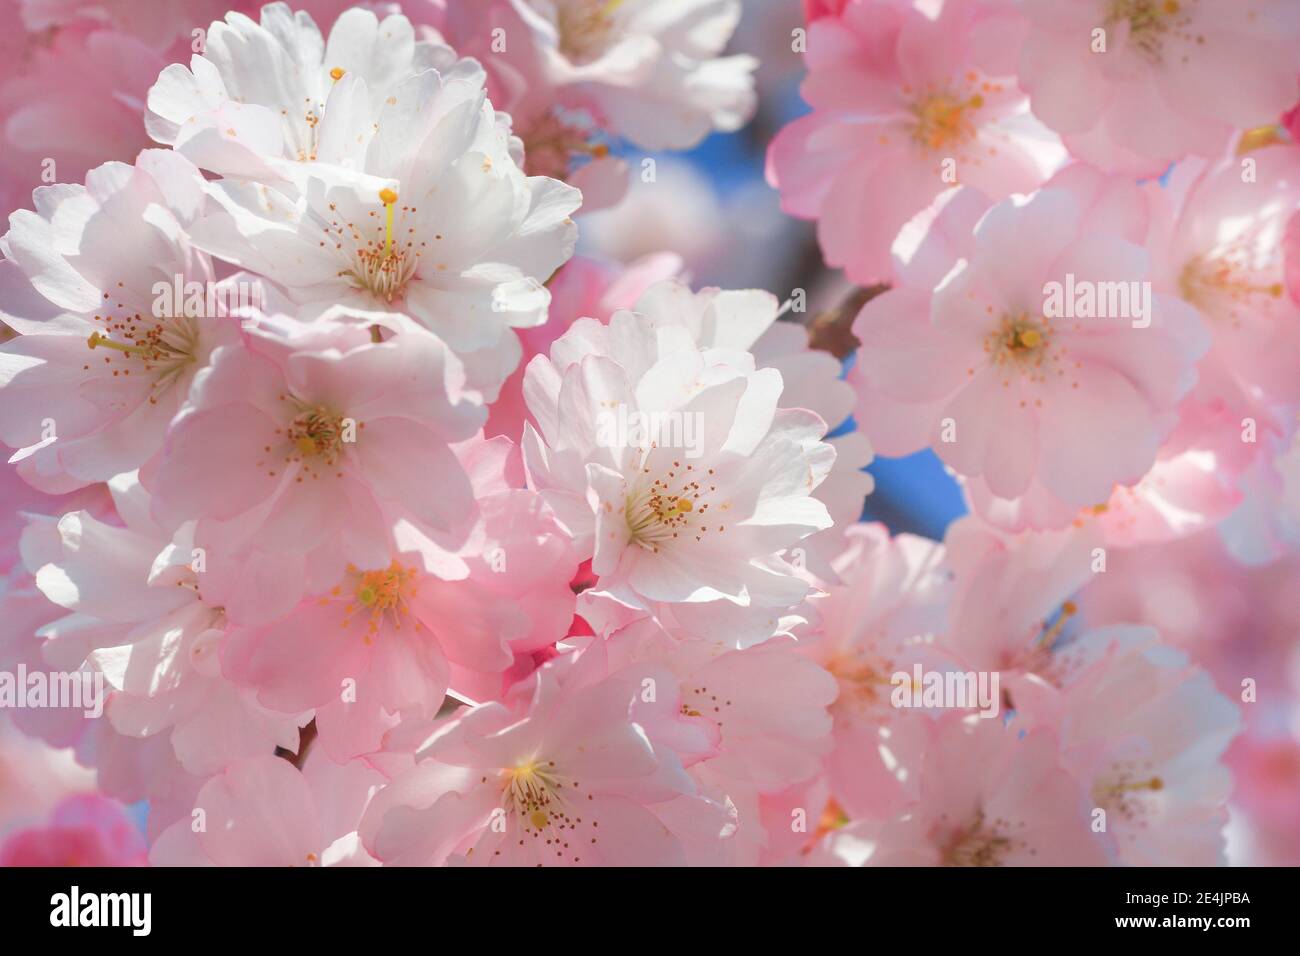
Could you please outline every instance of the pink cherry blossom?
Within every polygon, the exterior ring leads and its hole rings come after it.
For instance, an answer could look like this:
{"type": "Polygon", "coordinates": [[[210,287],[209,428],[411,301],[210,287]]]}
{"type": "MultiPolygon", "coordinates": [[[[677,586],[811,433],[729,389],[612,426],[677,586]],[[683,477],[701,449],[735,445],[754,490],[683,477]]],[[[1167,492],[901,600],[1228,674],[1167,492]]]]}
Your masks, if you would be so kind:
{"type": "Polygon", "coordinates": [[[951,575],[941,544],[909,535],[891,538],[881,525],[859,523],[842,531],[842,552],[832,564],[842,584],[817,602],[819,621],[816,631],[799,648],[835,677],[840,691],[832,707],[834,748],[827,763],[830,791],[838,805],[853,815],[886,813],[899,807],[906,792],[899,773],[914,765],[923,748],[926,720],[897,710],[891,703],[892,679],[897,672],[912,673],[913,664],[921,663],[928,669],[944,669],[948,663],[929,645],[945,630],[952,588],[951,575]]]}
{"type": "Polygon", "coordinates": [[[632,708],[642,688],[626,678],[611,677],[599,642],[581,655],[568,655],[544,666],[505,702],[477,705],[439,723],[416,752],[417,762],[383,789],[367,808],[360,831],[366,851],[386,864],[437,864],[454,857],[474,865],[682,865],[697,853],[709,853],[735,829],[725,808],[702,796],[683,764],[710,753],[712,735],[693,717],[672,712],[665,704],[673,690],[668,674],[644,724],[632,708]]]}
{"type": "Polygon", "coordinates": [[[230,8],[229,0],[81,0],[19,0],[24,27],[33,32],[74,24],[84,20],[99,23],[139,37],[156,49],[163,49],[179,37],[189,38],[191,29],[230,8]]]}
{"type": "Polygon", "coordinates": [[[195,816],[188,813],[160,834],[150,851],[150,863],[161,866],[371,866],[376,864],[360,846],[355,832],[363,811],[384,778],[358,761],[341,767],[326,760],[308,758],[301,771],[286,760],[268,754],[235,761],[204,783],[193,800],[194,814],[202,813],[203,827],[195,828],[195,816]]]}
{"type": "Polygon", "coordinates": [[[1284,239],[1284,250],[1286,273],[1286,285],[1293,300],[1300,304],[1300,212],[1296,212],[1288,222],[1287,228],[1284,239]]]}
{"type": "Polygon", "coordinates": [[[45,177],[55,175],[63,182],[81,182],[92,168],[107,160],[128,161],[150,145],[140,123],[140,104],[155,75],[167,63],[160,52],[130,33],[97,28],[83,21],[48,34],[25,34],[11,26],[13,49],[6,45],[0,71],[0,116],[3,120],[3,148],[0,152],[0,216],[31,204],[33,190],[52,181],[45,177]]]}
{"type": "Polygon", "coordinates": [[[1020,25],[989,5],[959,0],[925,6],[911,0],[853,0],[826,10],[808,26],[808,74],[801,89],[813,112],[785,127],[769,147],[768,178],[781,192],[785,212],[818,222],[818,237],[828,265],[844,268],[851,280],[865,284],[890,277],[889,247],[900,227],[956,182],[973,185],[994,200],[1038,187],[1064,157],[1057,143],[1029,120],[1026,96],[1015,83],[1013,52],[1020,25]]]}
{"type": "Polygon", "coordinates": [[[190,245],[184,230],[203,206],[202,181],[194,167],[176,153],[148,149],[133,166],[112,162],[89,172],[86,186],[44,186],[35,194],[36,210],[20,210],[10,217],[10,229],[0,241],[0,318],[20,335],[0,347],[0,389],[6,397],[0,412],[0,440],[19,450],[11,459],[31,484],[50,493],[65,492],[142,466],[158,452],[168,422],[184,401],[195,372],[205,364],[211,351],[237,334],[223,307],[233,297],[209,295],[214,277],[210,261],[190,245]],[[193,284],[205,291],[199,297],[179,299],[173,290],[193,284]],[[220,305],[210,316],[207,302],[220,305]]]}
{"type": "Polygon", "coordinates": [[[20,732],[7,714],[0,718],[0,842],[10,833],[23,827],[44,823],[49,809],[69,795],[90,791],[94,785],[94,773],[77,764],[71,752],[51,747],[32,737],[20,732]]]}
{"type": "Polygon", "coordinates": [[[1114,836],[1120,860],[1130,866],[1170,861],[1180,865],[1220,865],[1224,862],[1222,834],[1231,779],[1222,759],[1224,750],[1240,728],[1240,714],[1230,701],[1216,691],[1208,673],[1189,666],[1185,656],[1160,644],[1153,628],[1118,627],[1096,631],[1083,640],[1099,658],[1066,680],[1060,696],[1021,694],[1019,708],[1031,724],[1040,721],[1060,728],[1064,765],[1079,779],[1088,783],[1096,807],[1105,811],[1107,831],[1114,836]]]}
{"type": "Polygon", "coordinates": [[[210,866],[768,866],[1293,864],[1297,858],[1300,599],[1300,145],[1300,17],[1289,0],[836,0],[761,5],[732,0],[9,0],[0,49],[0,360],[0,512],[0,864],[210,866]],[[798,79],[810,112],[791,121],[786,95],[798,79]]]}
{"type": "Polygon", "coordinates": [[[1129,237],[1141,231],[1128,204],[1112,200],[1108,184],[1070,169],[1037,193],[992,205],[971,190],[952,193],[914,247],[907,232],[900,240],[903,268],[901,285],[866,303],[853,328],[863,345],[857,361],[879,407],[864,409],[862,428],[875,440],[875,422],[898,417],[882,429],[881,446],[909,452],[928,445],[962,476],[982,478],[992,495],[1013,500],[1040,483],[1047,492],[1076,509],[1106,502],[1115,486],[1141,480],[1175,425],[1177,406],[1196,381],[1195,362],[1209,344],[1196,312],[1175,296],[1151,292],[1152,267],[1147,253],[1129,237]],[[1096,299],[1090,315],[1077,315],[1071,302],[1052,303],[1048,293],[1054,284],[1064,299],[1076,282],[1091,291],[1118,284],[1147,303],[1113,311],[1096,299]]]}
{"type": "Polygon", "coordinates": [[[265,712],[253,699],[221,678],[218,660],[226,626],[224,610],[203,598],[203,563],[190,546],[188,527],[171,537],[149,520],[149,500],[131,473],[110,482],[120,526],[105,523],[84,512],[69,512],[58,521],[50,554],[32,558],[35,583],[45,597],[70,613],[42,627],[46,659],[75,667],[86,663],[103,675],[111,695],[104,713],[116,732],[130,737],[145,738],[160,734],[169,738],[180,767],[196,777],[214,773],[232,759],[281,747],[297,750],[299,719],[265,712]]]}
{"type": "MultiPolygon", "coordinates": [[[[501,91],[501,106],[520,118],[526,146],[531,156],[543,149],[556,153],[559,173],[572,155],[590,151],[588,127],[650,150],[691,148],[713,129],[731,131],[742,127],[755,108],[752,73],[757,61],[746,55],[720,56],[742,13],[740,0],[619,0],[613,3],[590,0],[495,0],[450,7],[445,24],[448,40],[464,55],[477,56],[494,75],[494,88],[501,91]],[[494,38],[505,35],[504,49],[494,38]]],[[[588,170],[602,160],[604,153],[598,149],[588,170]]]]}
{"type": "Polygon", "coordinates": [[[397,114],[383,124],[355,165],[365,164],[366,172],[320,163],[294,163],[290,166],[296,185],[285,193],[261,183],[224,180],[209,187],[214,205],[192,230],[196,244],[220,258],[274,277],[307,315],[318,315],[341,303],[365,310],[403,310],[441,337],[465,363],[471,383],[490,400],[519,361],[521,349],[513,330],[544,323],[550,296],[543,283],[572,254],[577,229],[571,218],[581,194],[565,184],[539,177],[525,177],[512,158],[509,134],[482,95],[483,74],[472,69],[442,77],[432,69],[414,77],[382,109],[397,112],[405,102],[429,104],[419,115],[397,114]],[[437,143],[438,162],[417,161],[423,150],[437,143]]]}
{"type": "Polygon", "coordinates": [[[1011,501],[993,495],[982,477],[963,483],[973,509],[992,523],[1011,532],[1033,529],[1060,529],[1091,523],[1100,528],[1106,543],[1120,547],[1177,539],[1224,521],[1243,503],[1242,474],[1254,455],[1240,439],[1240,422],[1230,422],[1226,404],[1213,398],[1203,402],[1192,396],[1182,402],[1178,425],[1160,449],[1152,468],[1132,486],[1117,486],[1107,502],[1081,509],[1069,507],[1036,482],[1029,492],[1011,501]]]}
{"type": "Polygon", "coordinates": [[[1050,731],[1042,730],[1023,736],[1019,727],[998,721],[952,716],[935,725],[920,773],[920,797],[901,814],[879,820],[862,820],[838,830],[828,837],[827,855],[863,866],[947,866],[1106,865],[1111,851],[1105,834],[1093,833],[1088,812],[1092,805],[1091,794],[1060,765],[1059,739],[1050,731]]]}
{"type": "MultiPolygon", "coordinates": [[[[541,355],[529,363],[524,394],[538,427],[526,427],[523,448],[530,477],[575,537],[580,552],[592,554],[599,585],[583,598],[608,601],[604,610],[587,605],[583,615],[627,618],[656,614],[665,625],[709,633],[728,627],[738,643],[763,639],[778,630],[781,617],[810,591],[782,554],[812,532],[828,527],[831,519],[813,493],[834,464],[834,450],[822,440],[827,425],[811,411],[780,408],[781,375],[775,368],[754,369],[752,357],[724,348],[701,348],[667,308],[674,298],[657,298],[652,290],[642,300],[643,313],[617,312],[606,327],[593,321],[577,323],[552,346],[550,359],[541,355]]],[[[746,315],[771,310],[771,298],[756,292],[732,292],[701,301],[708,322],[746,322],[746,315]]]]}
{"type": "MultiPolygon", "coordinates": [[[[1145,190],[1154,211],[1149,243],[1159,290],[1178,294],[1202,314],[1214,340],[1203,366],[1204,383],[1197,394],[1222,400],[1234,411],[1267,418],[1270,404],[1300,402],[1300,384],[1290,372],[1300,351],[1300,307],[1285,295],[1284,237],[1288,223],[1300,203],[1300,146],[1272,146],[1211,164],[1193,160],[1179,165],[1172,174],[1167,190],[1148,185],[1145,190]]],[[[1231,423],[1240,431],[1240,418],[1231,423]]]]}
{"type": "Polygon", "coordinates": [[[369,566],[348,565],[332,586],[313,593],[282,618],[232,630],[221,651],[222,673],[239,686],[251,688],[261,704],[284,715],[313,710],[322,746],[339,762],[380,749],[383,735],[401,719],[433,719],[449,689],[463,700],[498,698],[512,680],[515,662],[563,639],[572,620],[575,598],[568,585],[577,563],[569,541],[536,493],[503,486],[504,448],[459,449],[473,475],[482,518],[459,553],[446,553],[407,527],[398,531],[392,558],[369,566]]]}
{"type": "Polygon", "coordinates": [[[220,348],[195,384],[191,402],[171,424],[159,466],[143,480],[151,492],[154,519],[167,529],[195,520],[194,543],[205,550],[208,562],[207,590],[234,620],[266,619],[293,606],[304,593],[334,587],[348,564],[370,569],[387,568],[392,557],[392,523],[404,518],[429,534],[461,537],[473,516],[473,494],[467,475],[449,446],[473,435],[485,417],[476,393],[466,391],[461,364],[440,340],[405,316],[339,309],[310,324],[281,316],[260,318],[239,344],[220,348]]]}
{"type": "Polygon", "coordinates": [[[369,123],[405,80],[434,67],[451,68],[456,58],[445,46],[418,40],[408,18],[395,14],[381,20],[370,10],[354,7],[338,18],[326,41],[309,13],[292,11],[287,3],[268,3],[256,21],[236,11],[210,25],[201,53],[192,57],[189,69],[177,62],[162,70],[149,92],[146,123],[153,138],[180,151],[201,166],[226,175],[276,177],[285,168],[279,160],[346,162],[356,158],[355,137],[369,138],[374,132],[369,123]],[[268,73],[281,81],[272,87],[264,82],[268,73]]]}
{"type": "Polygon", "coordinates": [[[520,365],[503,384],[495,401],[491,404],[485,432],[488,436],[503,435],[514,438],[522,434],[527,412],[523,392],[524,369],[534,356],[548,353],[552,344],[577,319],[586,317],[605,322],[618,309],[630,309],[645,290],[658,281],[677,277],[682,269],[682,259],[671,253],[646,255],[625,267],[577,255],[557,271],[548,286],[552,298],[545,325],[518,331],[523,353],[520,365]]]}
{"type": "Polygon", "coordinates": [[[74,866],[105,867],[146,865],[147,849],[142,835],[117,803],[93,794],[65,798],[55,809],[49,824],[12,833],[0,846],[0,866],[74,866]]]}
{"type": "Polygon", "coordinates": [[[1030,24],[1019,59],[1019,72],[1036,116],[1062,135],[1072,154],[1106,169],[1141,176],[1157,176],[1188,153],[1217,158],[1227,147],[1232,131],[1271,124],[1295,101],[1300,60],[1300,13],[1286,0],[1184,0],[1180,2],[1085,0],[1026,0],[1020,7],[1030,24]]]}

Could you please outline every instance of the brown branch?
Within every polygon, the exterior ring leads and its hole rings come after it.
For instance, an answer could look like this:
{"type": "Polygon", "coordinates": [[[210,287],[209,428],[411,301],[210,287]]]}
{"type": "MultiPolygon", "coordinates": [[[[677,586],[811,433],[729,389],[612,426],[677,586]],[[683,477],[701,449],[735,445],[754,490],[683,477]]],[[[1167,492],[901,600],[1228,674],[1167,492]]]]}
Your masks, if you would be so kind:
{"type": "Polygon", "coordinates": [[[809,324],[809,344],[811,348],[827,351],[841,360],[862,345],[852,331],[854,321],[864,305],[889,288],[888,284],[878,284],[867,287],[856,287],[836,306],[815,316],[809,324]]]}
{"type": "Polygon", "coordinates": [[[301,770],[308,751],[317,735],[317,727],[314,718],[309,723],[300,729],[299,741],[296,754],[288,749],[280,747],[276,748],[275,755],[288,761],[296,768],[301,770]]]}

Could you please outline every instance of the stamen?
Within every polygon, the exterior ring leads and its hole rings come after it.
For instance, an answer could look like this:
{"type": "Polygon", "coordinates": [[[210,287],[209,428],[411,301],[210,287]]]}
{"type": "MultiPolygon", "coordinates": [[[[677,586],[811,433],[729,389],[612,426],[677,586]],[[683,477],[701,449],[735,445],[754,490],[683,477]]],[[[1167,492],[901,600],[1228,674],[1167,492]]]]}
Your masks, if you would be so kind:
{"type": "Polygon", "coordinates": [[[1243,132],[1239,140],[1236,152],[1239,156],[1251,151],[1272,145],[1285,143],[1288,141],[1283,134],[1280,126],[1275,124],[1257,127],[1243,132]]]}
{"type": "Polygon", "coordinates": [[[89,337],[87,341],[88,347],[92,349],[100,346],[116,350],[127,354],[146,355],[153,353],[156,348],[138,345],[129,345],[117,342],[103,336],[96,330],[89,337]]]}
{"type": "Polygon", "coordinates": [[[394,211],[395,205],[398,200],[398,194],[392,189],[386,187],[379,192],[379,197],[384,204],[386,221],[385,232],[386,238],[384,258],[391,257],[393,248],[393,233],[394,211]]]}
{"type": "MultiPolygon", "coordinates": [[[[400,631],[409,613],[409,600],[418,594],[416,570],[393,560],[387,568],[362,572],[349,564],[348,576],[356,581],[353,587],[354,600],[346,605],[342,626],[346,630],[357,612],[368,613],[369,621],[365,642],[371,643],[386,618],[392,621],[394,629],[400,631]]],[[[415,626],[418,630],[422,624],[416,618],[415,626]]]]}
{"type": "Polygon", "coordinates": [[[1050,649],[1070,620],[1078,612],[1078,606],[1072,601],[1065,601],[1062,606],[1060,613],[1052,624],[1044,629],[1038,640],[1043,648],[1050,649]]]}
{"type": "Polygon", "coordinates": [[[914,140],[931,149],[939,149],[954,143],[963,143],[973,136],[975,128],[966,114],[966,110],[976,110],[984,105],[984,97],[978,93],[961,102],[949,94],[936,94],[928,97],[912,108],[917,120],[913,132],[914,140]]]}

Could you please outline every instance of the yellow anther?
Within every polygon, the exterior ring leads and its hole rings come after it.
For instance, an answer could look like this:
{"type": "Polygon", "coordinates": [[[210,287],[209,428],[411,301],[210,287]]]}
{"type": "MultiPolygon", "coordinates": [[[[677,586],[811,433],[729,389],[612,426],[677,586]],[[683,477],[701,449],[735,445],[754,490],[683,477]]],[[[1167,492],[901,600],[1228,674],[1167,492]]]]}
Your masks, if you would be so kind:
{"type": "Polygon", "coordinates": [[[330,75],[333,80],[337,82],[339,80],[345,75],[345,70],[339,67],[335,67],[330,70],[330,75]]]}
{"type": "Polygon", "coordinates": [[[87,342],[89,348],[93,349],[100,346],[112,349],[129,354],[148,354],[153,350],[145,346],[127,344],[116,342],[102,335],[97,330],[89,336],[87,342]]]}
{"type": "Polygon", "coordinates": [[[1288,139],[1283,135],[1281,127],[1275,124],[1270,124],[1249,129],[1242,133],[1237,146],[1237,154],[1241,155],[1254,150],[1277,144],[1286,143],[1288,139]]]}

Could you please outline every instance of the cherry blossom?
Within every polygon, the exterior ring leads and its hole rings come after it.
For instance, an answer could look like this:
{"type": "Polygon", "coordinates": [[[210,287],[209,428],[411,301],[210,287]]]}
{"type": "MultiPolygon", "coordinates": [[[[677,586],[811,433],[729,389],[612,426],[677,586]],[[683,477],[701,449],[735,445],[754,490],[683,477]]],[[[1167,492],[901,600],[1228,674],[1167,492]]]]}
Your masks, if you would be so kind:
{"type": "Polygon", "coordinates": [[[164,0],[11,0],[0,55],[0,441],[10,449],[0,483],[0,864],[67,866],[1194,866],[1296,863],[1300,617],[1300,212],[1300,15],[1284,0],[822,0],[760,5],[733,0],[164,0]]]}
{"type": "Polygon", "coordinates": [[[415,766],[401,774],[373,800],[360,826],[364,847],[385,864],[441,863],[454,855],[473,865],[679,865],[735,831],[725,808],[701,795],[683,764],[711,751],[711,734],[690,717],[656,706],[651,723],[639,723],[629,708],[639,688],[610,678],[601,645],[583,655],[570,655],[542,667],[505,702],[479,705],[441,722],[416,752],[415,766]],[[585,742],[597,739],[602,746],[590,749],[585,742]],[[698,848],[687,836],[701,840],[698,848]]]}
{"type": "Polygon", "coordinates": [[[1052,136],[1029,121],[1027,99],[1014,78],[1014,38],[1020,29],[993,7],[965,0],[946,0],[931,17],[920,2],[889,0],[851,0],[813,20],[808,28],[808,74],[801,89],[813,112],[786,126],[772,143],[768,157],[768,179],[781,190],[783,207],[790,215],[817,220],[819,240],[828,265],[842,267],[855,282],[869,283],[890,277],[889,247],[898,230],[936,196],[958,183],[971,184],[994,200],[1038,187],[1065,157],[1052,136]]]}
{"type": "Polygon", "coordinates": [[[1136,232],[1129,205],[1096,199],[1096,180],[1069,171],[1029,197],[994,204],[968,189],[950,195],[914,249],[906,232],[899,242],[906,266],[902,284],[866,304],[853,327],[864,344],[858,361],[881,406],[866,412],[878,420],[897,407],[905,412],[883,436],[901,452],[929,446],[961,475],[982,478],[993,495],[1010,499],[1022,496],[1037,483],[1075,509],[1106,502],[1117,484],[1134,484],[1153,465],[1161,443],[1172,432],[1179,403],[1196,382],[1196,361],[1208,347],[1206,332],[1196,313],[1178,298],[1151,290],[1152,267],[1147,252],[1131,238],[1136,232]],[[1089,291],[1117,286],[1130,291],[1130,306],[1114,309],[1098,300],[1081,315],[1072,302],[1052,304],[1049,288],[1069,289],[1077,282],[1089,291]]]}
{"type": "Polygon", "coordinates": [[[55,809],[48,826],[30,828],[11,834],[0,846],[0,866],[82,866],[93,867],[136,866],[145,865],[147,849],[143,838],[119,804],[99,796],[91,794],[66,798],[55,809]]]}
{"type": "Polygon", "coordinates": [[[1020,6],[1029,23],[1018,65],[1022,86],[1029,92],[1034,114],[1062,135],[1073,155],[1107,169],[1154,177],[1188,153],[1215,158],[1223,152],[1233,131],[1271,124],[1295,102],[1300,14],[1285,0],[1084,0],[1027,0],[1020,6]]]}
{"type": "MultiPolygon", "coordinates": [[[[186,399],[191,381],[216,347],[237,337],[236,323],[226,317],[226,304],[239,301],[239,286],[215,287],[211,262],[191,245],[184,230],[203,207],[202,181],[194,167],[175,153],[148,149],[133,165],[110,163],[90,171],[85,186],[44,186],[35,193],[36,210],[21,210],[10,216],[10,229],[0,241],[0,318],[20,335],[0,347],[0,388],[6,397],[0,417],[0,439],[18,450],[12,460],[29,483],[46,492],[65,492],[139,467],[155,457],[169,422],[186,399]]],[[[245,301],[254,298],[255,289],[244,289],[245,301]]]]}
{"type": "MultiPolygon", "coordinates": [[[[591,553],[599,589],[586,595],[609,601],[605,616],[657,614],[670,627],[732,629],[738,643],[767,637],[779,627],[780,617],[810,591],[782,554],[812,532],[829,527],[829,514],[813,492],[833,466],[834,450],[822,440],[826,424],[811,411],[781,408],[782,375],[774,368],[755,369],[752,357],[724,348],[700,348],[686,327],[676,325],[651,292],[641,301],[646,313],[616,312],[608,326],[581,321],[528,365],[524,394],[538,427],[525,428],[523,450],[530,477],[574,535],[581,553],[591,553]]],[[[761,294],[738,292],[719,297],[704,310],[712,321],[743,320],[747,311],[769,307],[761,294]]]]}

